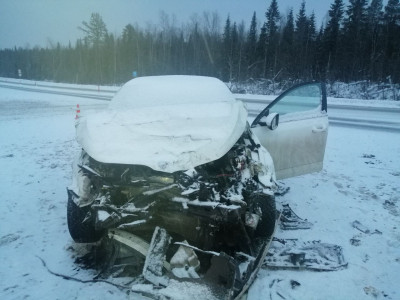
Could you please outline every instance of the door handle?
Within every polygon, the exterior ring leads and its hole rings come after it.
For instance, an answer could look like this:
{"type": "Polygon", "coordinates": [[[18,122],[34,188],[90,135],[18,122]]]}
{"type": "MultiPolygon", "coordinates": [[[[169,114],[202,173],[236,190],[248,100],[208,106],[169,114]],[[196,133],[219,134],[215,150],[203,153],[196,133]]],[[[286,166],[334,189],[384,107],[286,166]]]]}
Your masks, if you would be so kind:
{"type": "Polygon", "coordinates": [[[325,132],[327,130],[327,126],[325,125],[320,124],[318,125],[314,125],[312,129],[313,134],[314,133],[325,132]]]}

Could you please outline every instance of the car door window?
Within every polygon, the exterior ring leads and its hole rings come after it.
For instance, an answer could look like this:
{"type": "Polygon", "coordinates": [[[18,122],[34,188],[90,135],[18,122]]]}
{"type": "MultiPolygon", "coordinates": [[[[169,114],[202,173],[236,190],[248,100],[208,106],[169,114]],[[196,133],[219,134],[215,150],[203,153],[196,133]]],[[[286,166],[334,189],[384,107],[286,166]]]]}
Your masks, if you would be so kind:
{"type": "Polygon", "coordinates": [[[322,96],[321,85],[318,83],[312,83],[292,88],[272,102],[268,107],[270,112],[274,112],[278,113],[282,116],[289,113],[300,112],[314,110],[318,108],[321,109],[322,100],[322,96]]]}

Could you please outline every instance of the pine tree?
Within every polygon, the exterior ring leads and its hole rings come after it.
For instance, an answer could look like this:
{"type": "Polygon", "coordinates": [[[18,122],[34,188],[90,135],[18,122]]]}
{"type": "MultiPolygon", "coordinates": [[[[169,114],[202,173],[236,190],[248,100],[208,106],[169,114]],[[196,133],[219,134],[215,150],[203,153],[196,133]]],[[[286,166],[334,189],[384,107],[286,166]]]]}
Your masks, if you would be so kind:
{"type": "Polygon", "coordinates": [[[138,71],[138,56],[137,45],[138,43],[137,38],[137,34],[135,28],[131,24],[127,24],[124,28],[122,32],[121,45],[120,44],[121,50],[121,58],[123,62],[121,65],[121,69],[122,75],[126,82],[132,76],[132,71],[138,71]]]}
{"type": "Polygon", "coordinates": [[[280,15],[278,7],[276,0],[272,0],[270,5],[266,13],[266,21],[265,25],[266,35],[266,48],[264,60],[264,69],[263,73],[264,77],[267,77],[267,71],[270,70],[271,76],[275,76],[277,71],[276,68],[277,62],[277,58],[279,42],[279,36],[278,31],[279,27],[280,15]]]}
{"type": "Polygon", "coordinates": [[[99,13],[92,13],[90,19],[89,23],[85,21],[82,22],[82,26],[77,27],[86,34],[85,38],[91,45],[96,46],[97,46],[103,42],[107,34],[107,30],[106,25],[103,20],[99,13]]]}
{"type": "Polygon", "coordinates": [[[101,54],[103,44],[107,35],[107,30],[106,25],[103,20],[101,16],[97,13],[92,13],[89,23],[85,21],[82,22],[82,26],[77,27],[86,34],[85,38],[85,42],[92,47],[94,61],[92,61],[92,72],[93,83],[99,84],[103,84],[103,66],[101,57],[102,53],[101,54]]]}
{"type": "Polygon", "coordinates": [[[301,77],[305,76],[305,71],[308,66],[309,46],[310,41],[309,40],[309,24],[308,19],[306,13],[305,4],[304,0],[301,3],[299,11],[296,17],[295,25],[296,23],[295,32],[295,49],[297,49],[295,59],[296,70],[295,71],[297,77],[301,77]]]}
{"type": "Polygon", "coordinates": [[[324,35],[325,29],[323,25],[322,24],[316,36],[315,49],[315,75],[314,73],[315,78],[321,80],[326,81],[327,79],[326,74],[327,76],[326,67],[326,57],[325,53],[326,51],[324,43],[324,35]]]}
{"type": "Polygon", "coordinates": [[[222,74],[223,80],[227,81],[231,80],[232,70],[232,32],[230,19],[229,15],[226,20],[224,29],[223,38],[223,49],[224,57],[223,55],[222,74]]]}
{"type": "Polygon", "coordinates": [[[383,49],[382,40],[383,36],[382,32],[383,10],[383,0],[372,0],[367,10],[368,23],[367,34],[368,41],[367,42],[367,50],[369,50],[369,68],[368,66],[369,74],[369,79],[375,80],[379,78],[381,81],[382,77],[383,49]]]}
{"type": "Polygon", "coordinates": [[[300,7],[299,12],[297,15],[296,20],[296,28],[295,30],[296,34],[296,38],[300,43],[305,41],[307,38],[307,19],[305,7],[305,1],[303,0],[300,7]]]}
{"type": "Polygon", "coordinates": [[[236,81],[238,80],[238,76],[237,71],[240,64],[239,59],[240,61],[239,54],[239,40],[238,31],[237,27],[236,22],[234,22],[231,31],[231,52],[230,50],[231,55],[229,63],[229,68],[230,66],[229,73],[230,81],[234,80],[236,81]]]}
{"type": "Polygon", "coordinates": [[[288,14],[287,17],[286,22],[283,28],[282,41],[288,49],[293,47],[294,37],[294,20],[293,9],[290,9],[288,14]]]}
{"type": "MultiPolygon", "coordinates": [[[[335,71],[340,67],[336,64],[339,64],[338,58],[340,33],[341,25],[344,15],[344,7],[343,0],[335,0],[334,4],[331,4],[329,12],[329,20],[323,34],[322,42],[321,65],[322,69],[326,70],[327,74],[332,74],[331,76],[335,77],[335,71]]],[[[330,77],[330,75],[327,76],[330,77]]]]}
{"type": "Polygon", "coordinates": [[[317,60],[316,58],[317,46],[316,42],[317,36],[316,27],[315,14],[313,11],[308,19],[308,42],[309,40],[307,55],[307,66],[305,78],[308,80],[314,79],[315,78],[316,70],[316,64],[317,60]]]}
{"type": "Polygon", "coordinates": [[[396,81],[400,81],[400,14],[400,4],[399,0],[389,0],[384,10],[385,41],[385,51],[384,76],[393,76],[389,79],[396,81]]]}
{"type": "Polygon", "coordinates": [[[257,57],[257,23],[256,12],[254,12],[252,18],[249,31],[247,36],[246,49],[247,71],[247,77],[252,77],[255,75],[254,70],[255,65],[256,67],[257,57]]]}
{"type": "Polygon", "coordinates": [[[295,33],[293,9],[290,9],[286,19],[286,22],[283,28],[282,36],[281,49],[281,53],[280,57],[287,77],[291,77],[294,76],[293,72],[294,58],[295,54],[294,47],[294,31],[295,33]]]}
{"type": "Polygon", "coordinates": [[[347,77],[346,80],[353,80],[362,79],[367,76],[367,69],[365,56],[368,58],[368,52],[366,40],[367,28],[367,0],[350,0],[346,12],[346,17],[344,23],[344,37],[347,44],[344,55],[346,59],[342,68],[344,72],[343,75],[347,77]]]}
{"type": "Polygon", "coordinates": [[[246,63],[246,59],[245,50],[246,42],[245,25],[243,21],[237,26],[237,42],[235,46],[235,58],[233,59],[237,60],[236,71],[236,77],[238,81],[242,81],[244,78],[246,74],[245,73],[247,72],[243,72],[244,67],[246,63]]]}
{"type": "Polygon", "coordinates": [[[313,41],[315,41],[317,33],[316,28],[316,20],[314,11],[313,11],[308,19],[308,38],[313,41]]]}
{"type": "Polygon", "coordinates": [[[276,37],[279,28],[278,23],[280,20],[280,15],[277,3],[277,0],[272,0],[270,5],[266,13],[266,19],[267,19],[266,23],[267,35],[269,39],[276,37]]]}
{"type": "Polygon", "coordinates": [[[257,59],[257,64],[255,68],[255,73],[260,77],[265,77],[266,57],[266,52],[267,46],[266,48],[267,42],[267,31],[266,24],[264,23],[260,30],[260,33],[257,45],[257,51],[256,49],[257,59]]]}

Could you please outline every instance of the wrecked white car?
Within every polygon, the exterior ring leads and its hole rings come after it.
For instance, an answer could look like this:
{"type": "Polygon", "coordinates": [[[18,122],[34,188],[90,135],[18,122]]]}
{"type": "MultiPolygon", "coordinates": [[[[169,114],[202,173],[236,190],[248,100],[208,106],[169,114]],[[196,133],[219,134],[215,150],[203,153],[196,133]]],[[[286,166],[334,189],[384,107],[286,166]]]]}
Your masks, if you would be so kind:
{"type": "Polygon", "coordinates": [[[68,228],[73,239],[80,243],[96,242],[103,238],[110,239],[130,248],[142,256],[140,273],[146,281],[159,286],[166,286],[170,280],[213,282],[214,295],[232,298],[239,297],[253,280],[267,252],[275,227],[277,216],[274,197],[279,179],[321,170],[327,136],[328,124],[325,87],[319,83],[308,83],[290,89],[271,103],[249,125],[247,110],[241,101],[236,100],[224,83],[214,78],[195,76],[158,76],[133,79],[124,85],[110,103],[108,110],[81,118],[77,125],[77,139],[83,150],[74,164],[73,181],[68,190],[68,228]]]}

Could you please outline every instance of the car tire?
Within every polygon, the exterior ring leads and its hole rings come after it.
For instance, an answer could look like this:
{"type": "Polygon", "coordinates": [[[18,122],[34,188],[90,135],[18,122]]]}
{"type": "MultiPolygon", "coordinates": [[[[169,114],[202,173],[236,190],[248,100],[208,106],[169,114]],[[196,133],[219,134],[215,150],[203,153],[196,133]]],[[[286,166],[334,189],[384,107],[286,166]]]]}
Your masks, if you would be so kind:
{"type": "Polygon", "coordinates": [[[87,215],[90,210],[90,206],[82,207],[78,207],[73,200],[73,196],[69,190],[67,209],[67,220],[69,232],[74,241],[78,243],[92,243],[96,242],[100,240],[104,234],[104,231],[100,231],[95,229],[94,220],[88,220],[83,223],[83,222],[87,215]]]}
{"type": "Polygon", "coordinates": [[[275,198],[276,197],[258,193],[251,196],[250,207],[250,211],[257,214],[261,213],[261,217],[259,221],[258,225],[255,231],[255,235],[259,237],[271,237],[274,233],[276,221],[276,207],[275,198]]]}

